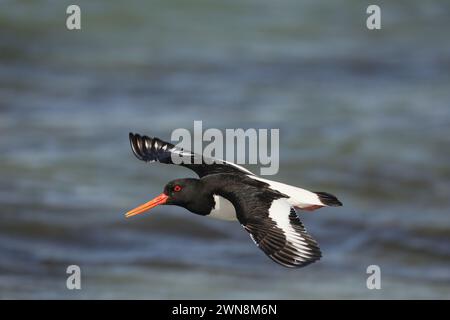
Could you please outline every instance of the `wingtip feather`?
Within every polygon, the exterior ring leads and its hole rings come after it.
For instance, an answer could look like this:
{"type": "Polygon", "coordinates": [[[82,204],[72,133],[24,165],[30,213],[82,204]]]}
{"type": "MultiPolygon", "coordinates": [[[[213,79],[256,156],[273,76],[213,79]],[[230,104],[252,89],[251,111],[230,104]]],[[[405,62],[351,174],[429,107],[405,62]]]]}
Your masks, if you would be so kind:
{"type": "Polygon", "coordinates": [[[141,144],[142,137],[138,134],[134,134],[130,132],[129,135],[130,145],[134,155],[140,160],[144,160],[144,158],[142,152],[142,147],[141,149],[142,143],[141,144]]]}

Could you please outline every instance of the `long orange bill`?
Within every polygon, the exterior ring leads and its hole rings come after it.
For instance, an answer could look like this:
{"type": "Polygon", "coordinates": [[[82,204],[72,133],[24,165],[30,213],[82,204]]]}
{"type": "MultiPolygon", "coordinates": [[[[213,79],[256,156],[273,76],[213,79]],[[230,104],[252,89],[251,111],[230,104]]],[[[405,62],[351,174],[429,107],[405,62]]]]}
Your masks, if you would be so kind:
{"type": "Polygon", "coordinates": [[[140,214],[153,208],[159,205],[166,203],[168,196],[163,193],[162,194],[158,196],[152,200],[139,206],[132,210],[128,211],[125,215],[126,219],[132,216],[140,214]]]}

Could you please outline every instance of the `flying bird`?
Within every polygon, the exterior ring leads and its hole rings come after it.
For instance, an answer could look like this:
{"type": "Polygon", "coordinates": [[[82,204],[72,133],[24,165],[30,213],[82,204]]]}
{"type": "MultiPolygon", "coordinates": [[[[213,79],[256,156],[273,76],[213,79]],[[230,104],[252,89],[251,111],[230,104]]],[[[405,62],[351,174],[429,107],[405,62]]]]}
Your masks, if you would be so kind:
{"type": "Polygon", "coordinates": [[[306,210],[310,211],[329,206],[343,206],[335,196],[325,192],[313,192],[297,187],[259,177],[246,169],[233,163],[218,159],[207,159],[202,156],[177,147],[156,137],[151,137],[130,133],[129,137],[132,150],[135,156],[140,160],[147,162],[158,162],[166,164],[174,164],[171,156],[181,156],[188,157],[191,161],[178,164],[194,171],[200,178],[177,179],[167,183],[162,194],[151,200],[126,213],[126,217],[138,215],[159,205],[174,205],[182,207],[196,214],[225,220],[238,221],[247,232],[255,243],[267,256],[280,265],[292,268],[305,266],[320,259],[321,253],[318,243],[308,234],[297,214],[296,210],[306,210]]]}

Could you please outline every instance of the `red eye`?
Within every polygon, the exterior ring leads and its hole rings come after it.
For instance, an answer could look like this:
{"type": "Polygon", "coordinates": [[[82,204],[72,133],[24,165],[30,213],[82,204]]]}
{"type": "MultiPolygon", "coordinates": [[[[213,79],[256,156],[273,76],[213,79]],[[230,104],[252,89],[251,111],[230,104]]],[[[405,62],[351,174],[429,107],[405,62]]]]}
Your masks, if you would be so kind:
{"type": "Polygon", "coordinates": [[[177,192],[181,191],[182,187],[178,185],[174,186],[174,189],[172,189],[176,192],[177,192]]]}

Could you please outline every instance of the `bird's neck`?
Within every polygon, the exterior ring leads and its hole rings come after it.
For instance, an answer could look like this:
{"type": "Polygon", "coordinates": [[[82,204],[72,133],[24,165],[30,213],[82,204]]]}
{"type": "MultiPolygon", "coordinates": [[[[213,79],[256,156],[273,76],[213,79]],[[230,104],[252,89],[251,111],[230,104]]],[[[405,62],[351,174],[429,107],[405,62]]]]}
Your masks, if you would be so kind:
{"type": "Polygon", "coordinates": [[[196,196],[192,198],[192,200],[184,205],[186,209],[196,214],[206,216],[204,215],[208,215],[215,206],[215,201],[212,192],[202,186],[197,190],[196,196]]]}

